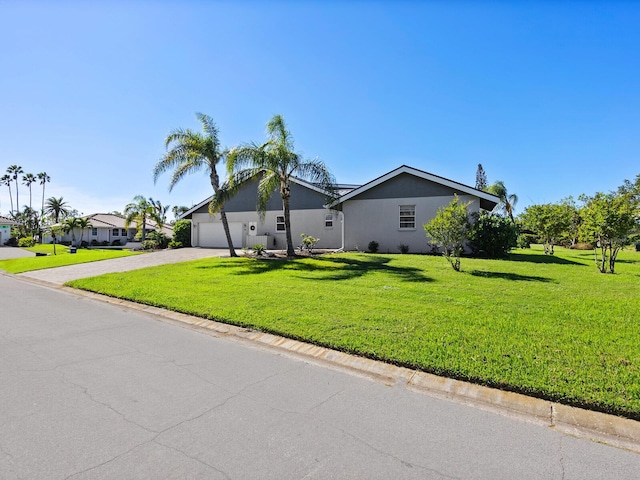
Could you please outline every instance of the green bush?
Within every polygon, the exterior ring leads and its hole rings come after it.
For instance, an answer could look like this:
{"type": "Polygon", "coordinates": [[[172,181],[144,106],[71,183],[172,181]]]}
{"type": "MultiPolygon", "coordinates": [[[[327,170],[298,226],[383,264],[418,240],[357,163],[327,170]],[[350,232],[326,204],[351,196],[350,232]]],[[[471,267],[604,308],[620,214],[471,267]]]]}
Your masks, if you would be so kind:
{"type": "Polygon", "coordinates": [[[93,239],[91,242],[91,246],[98,246],[99,244],[100,243],[96,240],[98,239],[93,239]]]}
{"type": "Polygon", "coordinates": [[[173,240],[180,243],[184,246],[191,247],[191,221],[187,220],[179,220],[174,223],[173,228],[173,240]]]}
{"type": "Polygon", "coordinates": [[[142,249],[145,250],[153,250],[157,248],[157,243],[153,240],[150,239],[143,242],[142,243],[142,249]]]}
{"type": "Polygon", "coordinates": [[[155,244],[155,248],[163,249],[168,247],[169,242],[169,238],[163,233],[158,231],[153,231],[148,234],[147,239],[153,241],[155,244]]]}
{"type": "Polygon", "coordinates": [[[183,248],[183,246],[182,242],[171,240],[168,245],[168,248],[173,249],[183,248]]]}
{"type": "Polygon", "coordinates": [[[531,244],[539,243],[538,242],[538,240],[536,236],[532,234],[522,233],[517,237],[517,247],[520,248],[530,248],[531,244]]]}
{"type": "Polygon", "coordinates": [[[501,258],[506,256],[509,251],[517,245],[517,227],[509,218],[486,212],[475,216],[477,217],[471,228],[469,239],[469,245],[475,255],[491,258],[501,258]]]}
{"type": "Polygon", "coordinates": [[[378,252],[379,244],[378,242],[374,241],[370,241],[368,245],[368,251],[371,253],[376,253],[378,252]]]}
{"type": "Polygon", "coordinates": [[[401,244],[397,247],[401,254],[408,254],[409,252],[409,246],[404,244],[401,244]]]}
{"type": "Polygon", "coordinates": [[[35,244],[35,240],[31,237],[23,237],[18,240],[18,246],[21,247],[26,247],[24,248],[33,247],[35,244]]]}
{"type": "Polygon", "coordinates": [[[265,251],[265,248],[263,244],[257,244],[253,246],[252,249],[256,256],[262,255],[265,251]]]}
{"type": "Polygon", "coordinates": [[[121,246],[121,242],[120,239],[116,239],[110,244],[113,246],[121,246]]]}

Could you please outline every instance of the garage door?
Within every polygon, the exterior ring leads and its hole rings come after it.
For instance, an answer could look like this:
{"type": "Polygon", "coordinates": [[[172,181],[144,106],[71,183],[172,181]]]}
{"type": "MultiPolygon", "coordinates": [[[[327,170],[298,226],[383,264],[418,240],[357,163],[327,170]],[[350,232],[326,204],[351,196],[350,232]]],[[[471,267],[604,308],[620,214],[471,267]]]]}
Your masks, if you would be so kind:
{"type": "MultiPolygon", "coordinates": [[[[199,246],[204,247],[223,248],[227,248],[228,246],[224,230],[222,223],[214,223],[198,223],[198,232],[199,246]]],[[[242,248],[243,244],[243,222],[229,222],[229,228],[233,243],[235,248],[242,248]]]]}

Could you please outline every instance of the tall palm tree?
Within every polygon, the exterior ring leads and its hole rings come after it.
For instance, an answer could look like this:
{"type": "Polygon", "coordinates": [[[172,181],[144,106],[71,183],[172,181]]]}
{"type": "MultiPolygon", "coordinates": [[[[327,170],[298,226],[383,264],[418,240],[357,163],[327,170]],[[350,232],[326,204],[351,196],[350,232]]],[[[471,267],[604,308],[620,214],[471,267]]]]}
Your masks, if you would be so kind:
{"type": "Polygon", "coordinates": [[[186,206],[182,206],[174,205],[172,208],[172,212],[173,214],[175,219],[177,220],[177,217],[183,213],[188,211],[189,209],[190,208],[186,206]]]}
{"type": "Polygon", "coordinates": [[[41,213],[41,217],[44,217],[44,212],[45,190],[45,184],[51,181],[49,174],[48,176],[46,172],[42,172],[37,174],[37,177],[39,181],[40,185],[42,185],[42,196],[41,213]]]}
{"type": "Polygon", "coordinates": [[[155,210],[156,217],[159,220],[158,225],[158,229],[161,229],[166,223],[166,217],[168,210],[169,212],[170,205],[162,205],[161,201],[157,200],[157,201],[150,197],[149,201],[155,210]]]}
{"type": "Polygon", "coordinates": [[[77,247],[75,234],[75,230],[79,225],[78,220],[79,219],[75,217],[71,217],[64,220],[63,225],[64,232],[67,233],[71,232],[72,238],[72,245],[77,247]]]}
{"type": "Polygon", "coordinates": [[[4,185],[8,187],[9,191],[11,206],[10,215],[13,211],[13,203],[11,189],[12,178],[10,175],[6,174],[1,177],[0,178],[0,185],[4,185]]]}
{"type": "Polygon", "coordinates": [[[499,197],[500,201],[498,204],[498,208],[502,209],[509,217],[515,225],[515,221],[513,213],[518,200],[517,194],[509,194],[503,181],[497,181],[485,189],[489,193],[499,197]]]}
{"type": "MultiPolygon", "coordinates": [[[[201,113],[195,113],[201,124],[204,133],[195,132],[189,129],[176,129],[169,133],[165,140],[166,153],[154,167],[153,176],[155,183],[161,174],[169,170],[174,170],[169,185],[169,192],[187,174],[205,169],[209,175],[211,186],[216,196],[220,189],[220,181],[216,166],[225,156],[226,152],[221,149],[219,138],[219,130],[211,117],[201,113]]],[[[237,256],[233,244],[224,206],[221,202],[218,206],[231,257],[237,256]]]]}
{"type": "Polygon", "coordinates": [[[150,218],[159,223],[154,206],[143,196],[138,195],[133,198],[133,202],[126,205],[124,212],[125,220],[125,228],[128,228],[135,221],[138,231],[141,231],[141,240],[144,242],[146,238],[146,224],[148,219],[150,218]]]}
{"type": "Polygon", "coordinates": [[[23,184],[29,188],[30,199],[29,208],[32,209],[32,189],[31,185],[36,182],[37,179],[36,176],[31,173],[26,173],[22,178],[23,184]]]}
{"type": "Polygon", "coordinates": [[[291,191],[290,182],[293,177],[304,179],[324,189],[330,197],[335,190],[335,180],[323,162],[317,159],[306,161],[294,151],[293,139],[281,115],[275,115],[267,124],[268,141],[260,145],[253,143],[233,148],[227,155],[227,167],[230,178],[228,182],[212,202],[213,211],[218,207],[218,203],[232,196],[246,183],[258,179],[258,211],[264,216],[269,198],[277,189],[282,199],[287,247],[287,256],[295,256],[290,223],[290,203],[291,191]]]}
{"type": "Polygon", "coordinates": [[[15,182],[16,186],[16,210],[19,210],[19,194],[18,179],[20,175],[24,172],[22,167],[17,165],[12,165],[7,168],[7,172],[15,182]]]}
{"type": "Polygon", "coordinates": [[[45,212],[53,217],[55,224],[59,223],[60,217],[61,215],[64,216],[68,215],[71,209],[68,203],[63,200],[63,197],[56,198],[51,196],[46,202],[45,207],[45,212]]]}

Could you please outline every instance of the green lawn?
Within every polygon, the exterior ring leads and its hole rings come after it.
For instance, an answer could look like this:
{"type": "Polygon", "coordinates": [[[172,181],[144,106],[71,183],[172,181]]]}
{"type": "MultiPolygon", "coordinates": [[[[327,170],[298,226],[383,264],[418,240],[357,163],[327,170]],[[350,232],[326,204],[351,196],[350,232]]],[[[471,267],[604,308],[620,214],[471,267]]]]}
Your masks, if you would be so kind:
{"type": "Polygon", "coordinates": [[[597,273],[591,251],[572,251],[558,248],[555,257],[544,256],[540,249],[518,250],[507,260],[462,259],[463,273],[454,272],[443,257],[408,255],[339,254],[312,259],[280,260],[213,258],[69,282],[71,286],[275,333],[439,374],[640,419],[640,254],[629,251],[621,253],[615,276],[597,273]]]}
{"type": "Polygon", "coordinates": [[[77,253],[73,254],[69,254],[69,248],[61,245],[56,245],[56,255],[53,255],[53,245],[47,244],[44,244],[33,247],[23,249],[29,251],[49,254],[46,256],[38,256],[4,260],[0,260],[0,269],[13,274],[36,270],[97,261],[114,258],[134,255],[140,253],[127,250],[93,249],[77,249],[77,253]]]}

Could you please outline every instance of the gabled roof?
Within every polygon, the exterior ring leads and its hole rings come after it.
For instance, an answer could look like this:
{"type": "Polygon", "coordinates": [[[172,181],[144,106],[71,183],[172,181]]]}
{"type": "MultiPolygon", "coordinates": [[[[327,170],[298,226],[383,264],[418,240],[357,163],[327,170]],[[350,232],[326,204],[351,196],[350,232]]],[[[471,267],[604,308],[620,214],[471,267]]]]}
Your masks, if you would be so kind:
{"type": "Polygon", "coordinates": [[[405,165],[399,167],[359,187],[352,190],[339,198],[329,206],[334,207],[367,191],[401,174],[408,174],[442,185],[479,198],[481,202],[481,208],[488,210],[492,210],[500,201],[498,197],[488,193],[460,183],[405,165]]]}
{"type": "MultiPolygon", "coordinates": [[[[318,186],[295,177],[291,177],[290,180],[291,182],[325,195],[327,195],[328,192],[318,186]]],[[[204,200],[178,216],[177,219],[185,219],[193,213],[202,207],[209,204],[213,198],[213,194],[204,200]]],[[[340,186],[339,184],[338,189],[342,188],[348,188],[350,187],[340,186]]]]}
{"type": "Polygon", "coordinates": [[[3,216],[0,216],[0,224],[7,225],[18,225],[16,224],[18,223],[13,220],[3,216]]]}

